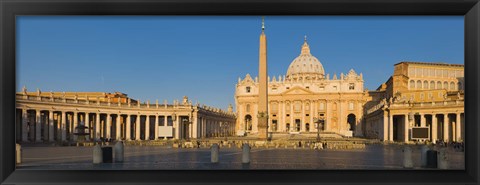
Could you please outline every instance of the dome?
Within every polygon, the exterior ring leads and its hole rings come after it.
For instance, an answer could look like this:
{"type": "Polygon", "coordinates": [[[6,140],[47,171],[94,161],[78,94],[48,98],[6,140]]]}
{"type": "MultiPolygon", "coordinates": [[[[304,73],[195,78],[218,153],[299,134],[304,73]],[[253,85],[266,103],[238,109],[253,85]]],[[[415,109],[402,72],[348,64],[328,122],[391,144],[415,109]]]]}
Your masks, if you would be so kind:
{"type": "Polygon", "coordinates": [[[294,78],[292,79],[301,78],[313,79],[324,78],[325,73],[323,66],[320,62],[315,56],[311,55],[309,46],[306,40],[306,38],[303,45],[302,44],[301,54],[293,60],[288,69],[287,72],[286,78],[294,78]]]}

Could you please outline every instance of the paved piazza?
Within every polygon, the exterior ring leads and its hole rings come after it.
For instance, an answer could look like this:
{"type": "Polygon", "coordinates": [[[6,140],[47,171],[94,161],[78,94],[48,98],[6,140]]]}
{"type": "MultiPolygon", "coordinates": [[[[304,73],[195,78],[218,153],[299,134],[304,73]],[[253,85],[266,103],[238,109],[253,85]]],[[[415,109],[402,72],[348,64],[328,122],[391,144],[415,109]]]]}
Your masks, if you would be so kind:
{"type": "MultiPolygon", "coordinates": [[[[84,170],[100,169],[109,170],[141,170],[148,169],[155,170],[166,169],[170,170],[179,169],[402,169],[403,155],[401,145],[367,145],[365,149],[351,150],[324,150],[298,149],[252,148],[251,153],[251,163],[247,165],[241,163],[242,154],[241,149],[235,148],[220,148],[219,163],[215,164],[210,163],[210,150],[207,148],[197,148],[193,149],[179,148],[172,148],[168,146],[125,146],[125,163],[114,163],[92,164],[92,159],[93,147],[62,147],[28,146],[23,146],[23,163],[17,166],[18,169],[84,170]]],[[[455,151],[451,148],[448,149],[449,167],[452,169],[464,169],[465,165],[464,153],[455,151]]],[[[425,169],[420,167],[420,146],[412,146],[413,151],[412,156],[414,164],[414,169],[425,169]]]]}

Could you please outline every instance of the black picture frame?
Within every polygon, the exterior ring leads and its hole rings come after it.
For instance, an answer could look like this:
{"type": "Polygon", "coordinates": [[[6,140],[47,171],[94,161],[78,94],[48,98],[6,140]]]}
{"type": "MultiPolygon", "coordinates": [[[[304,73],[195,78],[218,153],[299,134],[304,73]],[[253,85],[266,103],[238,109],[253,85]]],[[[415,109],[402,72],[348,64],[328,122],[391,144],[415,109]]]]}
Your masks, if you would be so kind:
{"type": "Polygon", "coordinates": [[[279,0],[275,1],[259,0],[138,0],[0,0],[1,37],[0,48],[0,105],[0,175],[0,181],[4,184],[190,184],[296,184],[304,183],[319,184],[472,184],[479,183],[479,111],[479,92],[480,24],[480,4],[478,0],[279,0]],[[143,171],[139,170],[113,171],[102,170],[96,171],[68,170],[15,170],[15,89],[16,85],[15,50],[15,17],[21,15],[405,15],[465,15],[465,97],[466,129],[465,170],[224,170],[220,171],[206,170],[173,170],[143,171]]]}

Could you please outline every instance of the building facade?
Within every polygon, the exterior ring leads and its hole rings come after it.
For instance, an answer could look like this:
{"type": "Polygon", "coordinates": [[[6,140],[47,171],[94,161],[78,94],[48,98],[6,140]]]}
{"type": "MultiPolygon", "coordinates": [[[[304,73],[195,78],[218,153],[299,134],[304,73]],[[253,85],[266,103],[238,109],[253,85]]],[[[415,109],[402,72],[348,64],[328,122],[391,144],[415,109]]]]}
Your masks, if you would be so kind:
{"type": "Polygon", "coordinates": [[[182,102],[175,101],[169,105],[165,100],[163,104],[146,102],[134,101],[121,93],[70,93],[71,97],[66,93],[43,93],[38,90],[34,92],[27,92],[25,87],[23,91],[16,94],[16,136],[17,142],[46,142],[77,141],[76,129],[79,125],[86,126],[87,140],[96,141],[104,139],[121,140],[154,140],[171,138],[178,139],[193,139],[233,135],[235,127],[235,117],[231,105],[228,111],[206,106],[194,105],[185,96],[182,102]],[[98,99],[92,95],[99,95],[98,99]]]}
{"type": "Polygon", "coordinates": [[[390,78],[375,91],[369,92],[370,98],[365,110],[366,136],[370,138],[378,138],[385,141],[391,141],[408,142],[412,140],[412,128],[417,127],[428,127],[428,140],[435,143],[439,140],[447,142],[460,142],[464,140],[464,128],[464,65],[439,63],[411,62],[401,62],[394,65],[394,73],[390,78]]]}
{"type": "MultiPolygon", "coordinates": [[[[286,75],[275,77],[268,77],[268,132],[274,133],[304,133],[317,132],[317,122],[320,126],[319,131],[333,132],[342,135],[349,135],[362,136],[363,132],[362,124],[363,108],[368,93],[364,92],[363,74],[358,74],[352,69],[346,74],[341,73],[339,77],[335,74],[331,77],[325,71],[322,64],[316,57],[311,54],[309,46],[306,39],[301,47],[300,55],[293,60],[288,68],[286,75]]],[[[258,133],[258,105],[259,83],[257,77],[253,78],[248,74],[243,79],[239,78],[236,85],[235,98],[237,117],[236,128],[238,136],[246,134],[254,135],[258,133]]]]}

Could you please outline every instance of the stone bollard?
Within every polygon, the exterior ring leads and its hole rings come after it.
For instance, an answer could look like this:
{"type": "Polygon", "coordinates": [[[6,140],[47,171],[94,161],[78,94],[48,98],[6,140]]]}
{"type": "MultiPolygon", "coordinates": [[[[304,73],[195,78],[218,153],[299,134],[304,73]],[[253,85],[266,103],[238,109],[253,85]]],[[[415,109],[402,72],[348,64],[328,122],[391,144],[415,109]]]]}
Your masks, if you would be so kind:
{"type": "Polygon", "coordinates": [[[427,152],[429,149],[430,148],[426,145],[424,145],[423,147],[422,145],[421,152],[421,167],[426,167],[427,165],[427,152]]]}
{"type": "Polygon", "coordinates": [[[244,144],[243,146],[242,153],[242,163],[250,163],[250,149],[251,149],[249,145],[248,144],[244,144]]]}
{"type": "Polygon", "coordinates": [[[211,150],[211,163],[218,163],[219,159],[219,145],[215,143],[215,144],[212,145],[211,150]]]}
{"type": "Polygon", "coordinates": [[[448,163],[447,148],[441,148],[438,153],[437,160],[438,169],[447,169],[449,168],[448,163]]]}
{"type": "Polygon", "coordinates": [[[16,144],[16,164],[21,164],[22,154],[21,146],[20,144],[16,144]]]}
{"type": "Polygon", "coordinates": [[[115,162],[123,162],[124,160],[124,146],[122,141],[118,141],[115,145],[114,148],[115,162]]]}
{"type": "Polygon", "coordinates": [[[103,154],[102,149],[100,145],[95,145],[93,149],[93,163],[95,164],[99,164],[103,162],[103,154]]]}
{"type": "Polygon", "coordinates": [[[408,146],[406,146],[403,150],[404,156],[403,163],[403,167],[406,168],[413,168],[412,153],[412,149],[408,146]]]}

